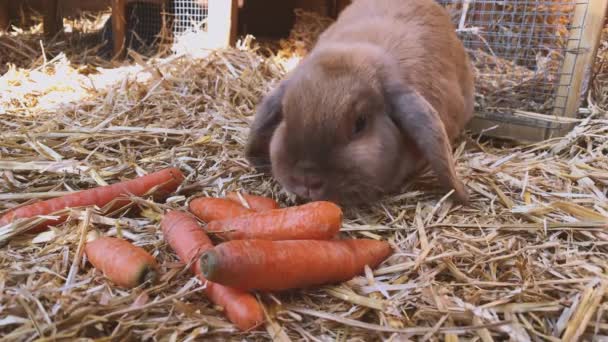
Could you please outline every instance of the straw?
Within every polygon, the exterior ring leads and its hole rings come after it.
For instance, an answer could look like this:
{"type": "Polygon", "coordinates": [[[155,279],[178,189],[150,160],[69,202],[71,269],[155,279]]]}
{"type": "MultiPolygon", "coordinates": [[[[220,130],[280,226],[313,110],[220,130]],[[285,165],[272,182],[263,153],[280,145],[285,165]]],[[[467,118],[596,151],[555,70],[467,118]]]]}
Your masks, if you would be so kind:
{"type": "MultiPolygon", "coordinates": [[[[608,119],[604,110],[606,89],[603,77],[596,77],[588,111],[592,115],[566,137],[524,146],[506,146],[464,137],[456,155],[458,172],[471,191],[471,205],[463,207],[443,199],[432,172],[426,173],[399,193],[363,208],[345,210],[343,237],[375,237],[387,240],[395,247],[395,254],[379,267],[342,284],[272,294],[257,293],[267,309],[268,323],[262,331],[241,333],[227,321],[221,309],[212,305],[201,292],[205,285],[192,276],[164,240],[159,225],[160,212],[166,208],[184,209],[188,198],[197,195],[215,196],[238,190],[274,197],[287,207],[295,202],[273,179],[256,173],[242,156],[252,114],[261,97],[310,49],[316,36],[331,20],[300,11],[292,36],[280,43],[277,51],[248,37],[237,48],[214,51],[204,58],[164,55],[141,59],[136,64],[100,62],[61,40],[44,43],[45,50],[52,53],[45,63],[31,35],[0,36],[0,41],[13,48],[1,57],[14,63],[0,79],[0,212],[41,199],[133,177],[172,165],[180,168],[188,178],[174,196],[161,203],[148,198],[134,198],[131,206],[108,214],[102,208],[71,210],[68,221],[34,237],[19,234],[30,222],[0,228],[0,236],[7,243],[0,248],[0,333],[7,342],[88,338],[177,341],[188,340],[342,340],[347,341],[472,340],[492,341],[546,339],[599,340],[608,335],[606,291],[608,262],[608,157],[608,119]],[[154,287],[130,290],[116,288],[79,255],[84,232],[94,230],[121,236],[151,252],[162,266],[162,281],[154,287]]],[[[503,84],[495,79],[486,84],[503,84]]]]}

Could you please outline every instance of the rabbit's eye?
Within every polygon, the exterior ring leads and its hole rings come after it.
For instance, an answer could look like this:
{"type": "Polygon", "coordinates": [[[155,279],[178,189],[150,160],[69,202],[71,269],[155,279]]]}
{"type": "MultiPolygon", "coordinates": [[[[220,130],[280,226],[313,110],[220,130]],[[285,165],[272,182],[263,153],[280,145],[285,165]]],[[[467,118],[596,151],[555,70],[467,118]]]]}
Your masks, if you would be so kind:
{"type": "Polygon", "coordinates": [[[365,116],[359,116],[356,121],[355,123],[354,130],[354,134],[358,134],[362,132],[365,128],[367,123],[367,120],[365,116]]]}

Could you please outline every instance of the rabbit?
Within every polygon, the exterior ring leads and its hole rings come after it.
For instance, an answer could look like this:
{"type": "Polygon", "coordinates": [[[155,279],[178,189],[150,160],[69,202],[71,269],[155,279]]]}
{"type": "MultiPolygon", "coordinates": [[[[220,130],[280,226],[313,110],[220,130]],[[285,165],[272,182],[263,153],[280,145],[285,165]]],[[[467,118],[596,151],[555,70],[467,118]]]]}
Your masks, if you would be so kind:
{"type": "Polygon", "coordinates": [[[446,11],[432,0],[355,0],[343,10],[335,22],[322,33],[310,53],[272,90],[262,98],[256,109],[245,147],[245,157],[253,167],[261,171],[269,171],[286,190],[307,201],[327,200],[346,205],[373,201],[394,193],[430,165],[445,192],[453,190],[454,201],[465,205],[469,203],[468,192],[455,170],[451,144],[462,132],[472,117],[474,108],[474,77],[470,60],[446,11]]]}

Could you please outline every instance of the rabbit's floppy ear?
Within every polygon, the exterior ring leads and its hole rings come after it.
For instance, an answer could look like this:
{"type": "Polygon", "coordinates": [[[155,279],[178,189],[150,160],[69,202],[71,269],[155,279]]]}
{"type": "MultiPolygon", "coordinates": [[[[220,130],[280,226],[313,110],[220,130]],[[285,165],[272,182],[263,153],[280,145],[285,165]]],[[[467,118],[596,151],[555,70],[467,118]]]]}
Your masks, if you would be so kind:
{"type": "Polygon", "coordinates": [[[382,84],[385,95],[390,104],[390,110],[389,115],[401,131],[413,140],[436,174],[442,186],[449,190],[454,189],[457,200],[463,204],[468,203],[468,193],[464,185],[457,175],[450,142],[444,125],[438,113],[428,101],[417,91],[400,80],[397,72],[382,72],[382,84]]]}
{"type": "Polygon", "coordinates": [[[254,119],[251,125],[247,143],[245,150],[245,155],[248,160],[255,168],[262,169],[270,169],[269,147],[271,139],[275,130],[280,123],[283,117],[282,110],[282,102],[285,91],[287,85],[287,81],[282,81],[277,87],[264,97],[257,107],[254,119]]]}

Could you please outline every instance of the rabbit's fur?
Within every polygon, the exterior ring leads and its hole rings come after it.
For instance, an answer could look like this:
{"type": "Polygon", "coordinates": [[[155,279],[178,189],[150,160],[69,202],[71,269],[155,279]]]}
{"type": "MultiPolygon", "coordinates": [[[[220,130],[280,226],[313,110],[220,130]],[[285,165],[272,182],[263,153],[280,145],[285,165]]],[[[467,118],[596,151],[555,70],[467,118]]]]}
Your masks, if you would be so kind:
{"type": "Polygon", "coordinates": [[[432,0],[355,0],[321,36],[311,52],[276,88],[263,98],[255,115],[246,149],[246,157],[257,168],[271,170],[275,178],[289,191],[307,200],[330,200],[345,204],[374,200],[386,194],[397,191],[404,182],[416,176],[425,165],[430,165],[443,188],[455,191],[456,199],[463,203],[468,201],[467,191],[455,171],[451,144],[472,117],[474,104],[473,74],[469,59],[445,10],[432,0]]]}

